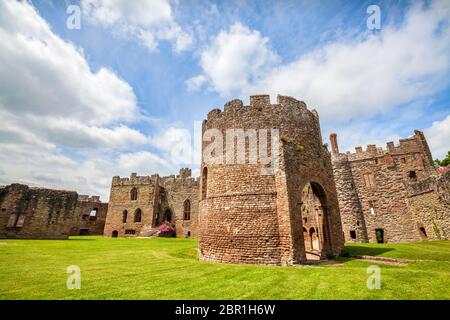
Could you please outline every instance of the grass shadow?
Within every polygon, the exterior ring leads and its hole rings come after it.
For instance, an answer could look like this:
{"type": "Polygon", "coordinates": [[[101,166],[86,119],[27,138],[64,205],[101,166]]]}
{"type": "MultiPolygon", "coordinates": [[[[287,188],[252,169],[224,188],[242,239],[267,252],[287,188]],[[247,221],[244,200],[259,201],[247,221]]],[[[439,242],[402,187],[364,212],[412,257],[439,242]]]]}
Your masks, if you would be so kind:
{"type": "Polygon", "coordinates": [[[387,252],[395,250],[394,248],[371,247],[364,246],[360,246],[352,244],[351,246],[347,246],[345,247],[345,251],[349,254],[353,256],[360,256],[364,255],[371,256],[377,256],[387,252]]]}

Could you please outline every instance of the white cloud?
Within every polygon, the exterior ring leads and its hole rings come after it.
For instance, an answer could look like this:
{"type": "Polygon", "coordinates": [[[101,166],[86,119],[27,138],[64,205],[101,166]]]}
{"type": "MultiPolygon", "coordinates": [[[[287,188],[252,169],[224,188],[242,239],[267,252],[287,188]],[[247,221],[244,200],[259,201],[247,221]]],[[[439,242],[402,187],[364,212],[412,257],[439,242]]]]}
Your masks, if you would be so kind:
{"type": "Polygon", "coordinates": [[[405,20],[400,26],[382,26],[383,30],[377,36],[365,31],[355,39],[338,39],[301,56],[289,63],[275,63],[277,55],[268,45],[268,39],[242,25],[235,25],[228,31],[222,31],[212,40],[212,44],[201,53],[200,64],[211,88],[223,95],[228,96],[236,91],[245,96],[256,93],[284,94],[298,97],[312,107],[317,107],[321,116],[330,118],[339,117],[344,118],[375,114],[388,111],[394,107],[437,92],[448,85],[448,73],[450,69],[450,3],[446,1],[435,1],[427,9],[416,3],[407,13],[405,20]]]}
{"type": "Polygon", "coordinates": [[[75,190],[80,194],[100,195],[103,202],[108,200],[112,177],[116,175],[128,177],[131,172],[136,172],[140,175],[150,175],[156,173],[167,175],[175,172],[175,168],[168,162],[153,153],[145,151],[124,153],[120,154],[93,150],[87,153],[81,153],[75,161],[55,150],[49,150],[14,144],[1,144],[0,146],[0,184],[8,184],[13,182],[27,184],[33,186],[49,187],[58,189],[75,190]]]}
{"type": "Polygon", "coordinates": [[[425,130],[425,135],[428,141],[430,147],[433,152],[433,157],[436,158],[443,159],[446,155],[450,148],[450,114],[446,118],[440,121],[433,122],[432,126],[429,129],[425,130]]]}
{"type": "Polygon", "coordinates": [[[94,73],[90,69],[81,50],[70,43],[64,41],[53,33],[48,25],[28,3],[5,0],[0,5],[0,41],[2,45],[0,52],[0,87],[2,91],[1,108],[19,114],[50,114],[54,116],[73,117],[87,123],[103,124],[118,120],[130,120],[136,117],[136,99],[131,87],[110,70],[103,68],[94,73]],[[42,85],[45,80],[46,86],[42,85]]]}
{"type": "Polygon", "coordinates": [[[192,45],[193,41],[192,37],[175,22],[169,0],[141,0],[137,1],[119,0],[81,0],[83,13],[91,22],[102,25],[103,27],[110,28],[116,33],[134,37],[138,40],[151,51],[156,50],[159,41],[162,40],[170,41],[173,45],[176,53],[187,49],[192,45]]]}
{"type": "Polygon", "coordinates": [[[0,128],[0,184],[19,182],[34,185],[75,190],[81,193],[101,195],[107,201],[112,175],[128,176],[131,171],[147,174],[157,173],[166,174],[173,172],[171,163],[148,151],[125,151],[131,147],[150,144],[150,138],[122,123],[151,118],[142,116],[136,104],[136,98],[130,85],[107,68],[101,68],[96,72],[91,70],[81,49],[55,35],[46,21],[40,17],[32,5],[26,1],[0,0],[0,41],[2,45],[0,51],[0,117],[2,121],[0,128]],[[113,151],[114,148],[126,148],[120,151],[113,151]]]}
{"type": "Polygon", "coordinates": [[[145,137],[137,131],[115,123],[119,121],[131,121],[138,118],[138,109],[136,105],[136,98],[130,85],[110,70],[102,68],[97,72],[92,72],[84,57],[82,50],[63,40],[53,33],[46,21],[41,18],[29,3],[8,0],[0,2],[0,41],[2,45],[0,52],[0,94],[0,112],[3,122],[0,135],[28,143],[39,144],[48,148],[56,145],[69,146],[83,145],[89,147],[112,147],[146,142],[145,137]]]}
{"type": "Polygon", "coordinates": [[[262,76],[275,65],[279,58],[271,49],[268,38],[264,37],[257,31],[251,30],[247,27],[238,23],[231,26],[229,30],[220,32],[213,40],[211,45],[202,52],[200,58],[200,66],[202,67],[204,74],[195,77],[187,81],[187,84],[190,89],[198,89],[207,79],[212,89],[223,95],[228,95],[248,87],[253,83],[260,81],[262,76]]]}
{"type": "Polygon", "coordinates": [[[187,87],[188,91],[195,91],[199,90],[202,86],[204,84],[207,82],[207,78],[203,75],[198,75],[187,80],[185,83],[187,87]]]}
{"type": "Polygon", "coordinates": [[[197,166],[200,162],[200,145],[196,145],[194,141],[201,142],[201,124],[199,122],[195,124],[194,133],[195,137],[192,136],[188,129],[173,126],[166,128],[151,138],[150,144],[163,151],[164,157],[166,159],[170,159],[170,162],[176,165],[192,165],[197,166]]]}

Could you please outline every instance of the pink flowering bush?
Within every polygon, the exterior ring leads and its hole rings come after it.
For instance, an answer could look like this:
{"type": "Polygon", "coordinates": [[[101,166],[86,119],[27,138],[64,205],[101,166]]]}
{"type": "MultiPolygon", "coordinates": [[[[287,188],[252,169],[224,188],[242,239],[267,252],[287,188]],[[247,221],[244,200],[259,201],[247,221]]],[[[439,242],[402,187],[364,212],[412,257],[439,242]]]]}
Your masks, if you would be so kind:
{"type": "Polygon", "coordinates": [[[159,235],[159,236],[164,237],[171,237],[175,235],[175,230],[174,226],[171,222],[167,221],[164,221],[159,227],[160,234],[159,235]]]}

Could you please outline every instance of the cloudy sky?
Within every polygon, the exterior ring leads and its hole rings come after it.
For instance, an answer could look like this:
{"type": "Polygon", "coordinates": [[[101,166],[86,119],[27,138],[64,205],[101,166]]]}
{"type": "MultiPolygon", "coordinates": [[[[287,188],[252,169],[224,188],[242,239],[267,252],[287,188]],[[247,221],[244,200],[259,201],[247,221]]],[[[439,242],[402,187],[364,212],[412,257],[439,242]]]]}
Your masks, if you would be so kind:
{"type": "Polygon", "coordinates": [[[410,136],[415,128],[425,132],[434,157],[443,157],[450,148],[450,1],[275,1],[138,0],[25,1],[1,0],[0,8],[0,185],[16,182],[37,186],[76,190],[80,193],[101,195],[107,201],[112,175],[128,176],[132,171],[144,175],[158,172],[162,175],[177,173],[180,167],[190,166],[199,172],[193,157],[180,157],[177,152],[192,144],[194,129],[210,109],[223,106],[229,99],[240,98],[246,103],[250,94],[270,93],[274,102],[278,93],[294,96],[319,112],[324,137],[337,131],[341,151],[352,150],[355,146],[374,143],[384,147],[386,142],[410,136]],[[369,30],[367,7],[375,3],[381,10],[381,29],[369,30]],[[81,28],[69,28],[73,23],[79,7],[81,28]]]}

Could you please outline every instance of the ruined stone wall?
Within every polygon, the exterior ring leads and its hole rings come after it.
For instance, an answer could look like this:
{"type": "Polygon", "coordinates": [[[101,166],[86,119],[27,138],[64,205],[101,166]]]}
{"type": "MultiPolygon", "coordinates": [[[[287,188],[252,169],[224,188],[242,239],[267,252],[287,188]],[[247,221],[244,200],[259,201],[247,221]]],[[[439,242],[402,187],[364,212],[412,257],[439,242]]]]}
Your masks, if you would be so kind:
{"type": "Polygon", "coordinates": [[[422,240],[433,240],[450,239],[450,171],[445,172],[428,178],[422,181],[410,184],[408,187],[408,202],[412,216],[413,222],[417,232],[422,240]],[[425,233],[419,229],[425,229],[425,233]]]}
{"type": "Polygon", "coordinates": [[[105,226],[108,208],[108,203],[102,203],[99,199],[99,197],[93,197],[83,196],[79,195],[74,216],[76,220],[73,227],[71,229],[69,235],[103,235],[105,226]],[[94,217],[93,212],[96,212],[94,217]]]}
{"type": "Polygon", "coordinates": [[[159,175],[147,176],[138,176],[133,172],[129,178],[113,177],[112,182],[107,217],[104,232],[104,236],[135,237],[140,237],[152,235],[153,229],[157,224],[156,219],[158,218],[159,188],[159,175]],[[133,188],[137,192],[135,200],[132,200],[132,192],[133,188]],[[136,221],[135,217],[140,212],[140,220],[136,221]]]}
{"type": "Polygon", "coordinates": [[[193,178],[191,176],[191,171],[186,168],[180,170],[180,176],[164,177],[161,180],[161,186],[164,191],[166,201],[163,202],[163,206],[160,211],[164,213],[166,210],[170,210],[172,214],[172,222],[175,226],[176,237],[197,237],[199,191],[199,179],[193,178]],[[189,209],[185,217],[185,204],[189,209]],[[189,205],[185,202],[189,200],[189,205]]]}
{"type": "MultiPolygon", "coordinates": [[[[261,148],[261,137],[257,134],[257,146],[252,146],[246,141],[246,163],[236,163],[237,154],[234,155],[235,164],[222,163],[206,164],[202,157],[200,192],[199,245],[201,259],[237,263],[290,264],[305,261],[305,256],[301,210],[301,191],[308,182],[313,181],[322,186],[324,203],[329,221],[327,226],[331,231],[328,238],[330,252],[338,253],[342,247],[342,234],[329,154],[322,144],[317,114],[308,110],[304,103],[289,97],[278,96],[278,104],[271,104],[269,96],[250,96],[250,106],[244,106],[241,100],[232,100],[224,106],[224,111],[213,109],[203,123],[203,133],[210,129],[217,129],[222,133],[224,140],[223,156],[226,157],[226,138],[227,129],[259,130],[264,129],[279,129],[281,141],[279,148],[273,151],[279,156],[279,167],[274,174],[262,174],[262,169],[268,166],[260,163],[250,165],[248,160],[253,148],[261,148]]],[[[203,154],[212,142],[203,141],[202,146],[203,154]]],[[[269,155],[272,147],[269,139],[268,147],[269,155]]]]}
{"type": "Polygon", "coordinates": [[[101,203],[97,197],[78,196],[77,192],[56,190],[40,188],[31,188],[25,185],[17,184],[14,184],[0,188],[0,237],[7,238],[53,239],[65,239],[70,235],[79,235],[81,230],[81,234],[89,234],[94,235],[103,234],[103,230],[106,216],[107,204],[101,203]],[[95,220],[91,219],[83,220],[84,215],[89,215],[95,207],[97,211],[95,220]]]}
{"type": "MultiPolygon", "coordinates": [[[[374,145],[369,145],[364,152],[361,147],[356,147],[356,153],[349,153],[343,154],[336,151],[333,155],[333,166],[337,187],[344,234],[346,241],[379,242],[376,236],[376,229],[383,229],[383,242],[404,242],[419,241],[423,239],[418,229],[416,219],[412,218],[408,194],[408,189],[410,185],[427,179],[436,173],[430,152],[423,133],[416,130],[412,137],[400,140],[399,146],[394,146],[393,142],[389,142],[386,149],[378,148],[374,145]]],[[[331,140],[337,139],[332,135],[331,140]]],[[[338,143],[332,141],[332,145],[338,143]]]]}
{"type": "Polygon", "coordinates": [[[160,224],[167,220],[174,223],[177,237],[194,237],[197,233],[198,201],[199,183],[198,179],[192,178],[190,169],[183,168],[177,176],[160,177],[156,174],[151,176],[138,176],[134,173],[128,178],[113,177],[106,225],[104,235],[108,236],[129,237],[146,237],[156,235],[160,224]],[[186,200],[190,200],[190,220],[184,220],[184,204],[186,200]],[[141,221],[134,221],[135,214],[139,209],[141,213],[141,221]],[[134,188],[137,192],[136,200],[132,200],[132,192],[134,188]],[[127,218],[123,219],[125,211],[127,218]]]}

